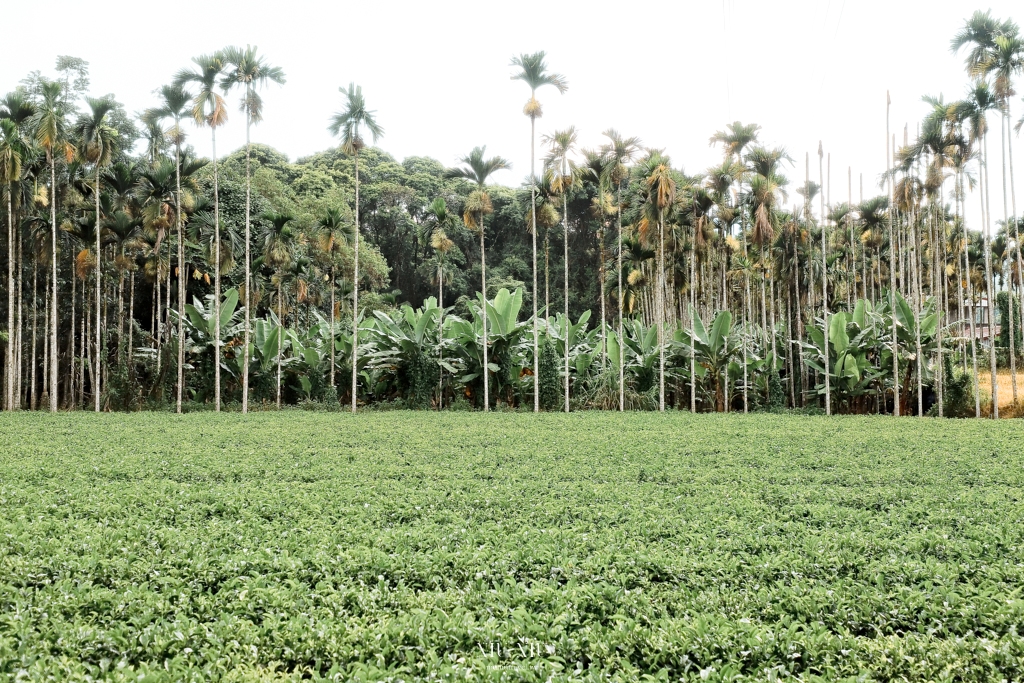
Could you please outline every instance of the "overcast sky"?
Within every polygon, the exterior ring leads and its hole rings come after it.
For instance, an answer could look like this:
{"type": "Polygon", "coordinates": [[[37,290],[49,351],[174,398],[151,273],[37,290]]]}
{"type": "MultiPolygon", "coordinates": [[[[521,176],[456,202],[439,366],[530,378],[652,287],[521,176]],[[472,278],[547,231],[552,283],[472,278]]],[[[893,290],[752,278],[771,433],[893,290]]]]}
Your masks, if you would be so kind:
{"type": "MultiPolygon", "coordinates": [[[[132,112],[155,104],[154,91],[195,56],[231,44],[252,44],[287,73],[287,84],[264,91],[266,120],[254,131],[254,140],[277,148],[293,160],[336,144],[326,130],[329,116],[342,105],[338,87],[356,81],[386,132],[379,145],[396,157],[431,156],[450,166],[478,144],[513,161],[513,170],[494,176],[497,183],[516,184],[529,175],[529,124],[521,109],[530,93],[523,83],[510,80],[512,54],[546,50],[550,68],[569,79],[565,96],[549,88],[537,93],[545,108],[537,133],[577,125],[584,146],[597,146],[609,126],[668,152],[674,164],[693,174],[720,160],[721,152],[708,146],[709,136],[733,120],[760,124],[762,142],[785,147],[797,163],[786,171],[795,186],[803,181],[805,152],[811,152],[812,178],[816,178],[818,140],[831,155],[831,201],[847,199],[847,169],[852,168],[854,202],[860,199],[859,178],[863,173],[865,197],[874,194],[885,163],[886,89],[892,93],[892,129],[902,143],[904,123],[912,135],[927,109],[920,97],[943,94],[947,101],[962,96],[967,86],[962,56],[949,53],[950,38],[974,9],[991,9],[996,16],[1024,20],[1019,0],[990,0],[979,6],[962,1],[799,0],[617,3],[521,0],[514,2],[266,2],[262,0],[158,3],[17,2],[4,10],[5,25],[19,28],[6,34],[0,66],[0,88],[11,89],[32,69],[51,75],[57,54],[75,55],[90,62],[93,94],[112,93],[132,112]]],[[[992,120],[992,216],[1002,219],[998,124],[992,120]]],[[[243,144],[244,126],[233,105],[233,119],[217,135],[222,154],[243,144]]],[[[190,140],[201,154],[209,154],[209,130],[192,130],[190,140]]],[[[968,217],[977,228],[977,198],[972,198],[968,217]]],[[[1024,107],[1019,97],[1014,100],[1015,120],[1024,107]]]]}

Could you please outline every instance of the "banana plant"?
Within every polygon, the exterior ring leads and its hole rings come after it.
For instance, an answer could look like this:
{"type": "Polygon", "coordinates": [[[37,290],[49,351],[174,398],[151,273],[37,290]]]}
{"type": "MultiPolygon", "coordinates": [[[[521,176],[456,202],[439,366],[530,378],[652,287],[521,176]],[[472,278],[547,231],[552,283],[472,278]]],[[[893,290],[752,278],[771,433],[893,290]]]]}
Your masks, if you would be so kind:
{"type": "Polygon", "coordinates": [[[442,311],[434,297],[429,297],[422,308],[414,309],[406,303],[394,315],[381,311],[375,311],[373,325],[367,334],[361,336],[373,351],[363,351],[368,359],[368,367],[375,372],[374,395],[381,396],[403,397],[410,405],[422,406],[429,402],[438,376],[437,350],[441,339],[440,321],[442,317],[442,311]]]}
{"type": "Polygon", "coordinates": [[[624,336],[621,341],[615,336],[609,343],[609,359],[612,367],[618,367],[619,353],[623,354],[624,375],[627,377],[627,381],[638,394],[650,391],[658,381],[658,331],[656,326],[645,327],[639,318],[623,320],[623,330],[624,336]]]}
{"type": "Polygon", "coordinates": [[[446,367],[459,374],[458,380],[475,396],[482,396],[483,358],[482,311],[486,310],[488,318],[488,370],[496,382],[494,394],[509,403],[514,402],[517,395],[522,395],[526,367],[533,360],[528,356],[527,331],[533,330],[530,323],[518,319],[522,304],[522,290],[517,288],[514,294],[503,288],[497,292],[492,302],[479,300],[471,305],[472,320],[467,321],[455,316],[447,317],[444,335],[446,342],[450,342],[454,353],[454,360],[446,367]]]}
{"type": "MultiPolygon", "coordinates": [[[[185,304],[184,308],[186,316],[183,321],[186,337],[184,341],[187,356],[198,360],[198,365],[209,368],[212,373],[213,354],[216,330],[214,295],[204,297],[205,302],[195,297],[192,304],[185,304]]],[[[221,355],[221,369],[236,378],[241,358],[245,356],[231,343],[242,331],[242,310],[238,308],[239,295],[236,289],[232,288],[226,292],[220,307],[220,334],[219,347],[229,346],[233,351],[221,355]]],[[[177,311],[171,310],[169,313],[173,322],[177,323],[177,311]]]]}
{"type": "Polygon", "coordinates": [[[713,390],[716,412],[724,412],[727,386],[730,380],[730,366],[735,360],[741,348],[739,335],[732,334],[732,314],[728,311],[720,311],[712,323],[710,330],[705,327],[699,316],[691,310],[693,318],[693,331],[686,329],[678,330],[672,343],[688,357],[693,352],[696,365],[695,370],[696,376],[691,380],[705,384],[709,381],[714,383],[713,390]]]}
{"type": "Polygon", "coordinates": [[[565,358],[566,341],[568,338],[570,369],[575,373],[575,382],[583,382],[588,379],[595,359],[599,353],[599,332],[598,328],[588,329],[588,322],[592,313],[588,310],[583,313],[575,324],[563,314],[559,313],[553,318],[549,318],[545,324],[548,338],[554,342],[556,350],[560,358],[565,358]]]}

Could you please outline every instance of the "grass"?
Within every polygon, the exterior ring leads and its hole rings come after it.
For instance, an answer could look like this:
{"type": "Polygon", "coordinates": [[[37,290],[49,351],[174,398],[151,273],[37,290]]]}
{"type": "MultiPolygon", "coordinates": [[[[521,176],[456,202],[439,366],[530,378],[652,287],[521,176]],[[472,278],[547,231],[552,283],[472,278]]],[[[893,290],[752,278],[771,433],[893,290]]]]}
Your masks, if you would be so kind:
{"type": "MultiPolygon", "coordinates": [[[[1015,404],[1013,397],[1012,377],[1009,369],[998,369],[996,377],[996,382],[998,389],[999,406],[1001,418],[1016,418],[1024,416],[1024,402],[1020,396],[1015,404]]],[[[983,367],[979,371],[979,386],[983,400],[988,404],[984,411],[987,415],[991,416],[991,406],[992,384],[990,371],[983,367]]],[[[1018,375],[1018,393],[1024,392],[1024,387],[1021,383],[1024,376],[1018,375]]]]}
{"type": "Polygon", "coordinates": [[[353,415],[293,412],[254,415],[2,415],[0,424],[0,676],[16,680],[104,680],[163,681],[333,679],[338,680],[725,680],[1021,680],[1024,676],[1024,461],[1021,423],[904,419],[582,413],[569,415],[386,413],[353,415]]]}

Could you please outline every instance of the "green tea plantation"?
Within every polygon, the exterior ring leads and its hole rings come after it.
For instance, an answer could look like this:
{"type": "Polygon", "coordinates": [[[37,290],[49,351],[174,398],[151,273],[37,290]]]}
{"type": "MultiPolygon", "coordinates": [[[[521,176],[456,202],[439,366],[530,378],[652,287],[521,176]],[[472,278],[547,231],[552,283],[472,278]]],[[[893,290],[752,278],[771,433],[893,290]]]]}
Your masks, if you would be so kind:
{"type": "Polygon", "coordinates": [[[0,416],[0,679],[16,681],[274,681],[278,680],[397,681],[707,680],[1024,681],[1024,427],[1018,421],[665,414],[368,413],[357,415],[288,411],[268,414],[17,414],[0,416]]]}

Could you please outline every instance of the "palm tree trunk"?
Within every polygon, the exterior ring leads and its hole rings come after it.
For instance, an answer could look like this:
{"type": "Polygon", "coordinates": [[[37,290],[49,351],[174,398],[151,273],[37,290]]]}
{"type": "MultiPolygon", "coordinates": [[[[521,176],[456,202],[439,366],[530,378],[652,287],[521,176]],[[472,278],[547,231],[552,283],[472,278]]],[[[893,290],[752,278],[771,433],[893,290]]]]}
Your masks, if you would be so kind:
{"type": "Polygon", "coordinates": [[[18,247],[16,276],[17,288],[16,299],[17,303],[16,324],[15,328],[17,341],[16,348],[16,383],[15,387],[16,407],[20,410],[25,404],[23,390],[24,368],[24,337],[25,325],[23,304],[24,300],[23,282],[24,274],[23,231],[18,229],[18,247]]]}
{"type": "Polygon", "coordinates": [[[983,136],[983,146],[984,150],[982,162],[985,179],[985,189],[986,219],[984,237],[984,250],[989,323],[989,341],[992,399],[992,419],[999,419],[999,413],[997,371],[997,366],[995,346],[995,320],[993,312],[995,293],[991,257],[991,225],[990,186],[988,166],[987,139],[988,135],[987,130],[983,136]]]}
{"type": "Polygon", "coordinates": [[[129,365],[129,369],[134,376],[133,345],[134,319],[135,279],[135,274],[133,270],[130,274],[129,297],[128,332],[127,356],[126,360],[129,365]]]}
{"type": "MultiPolygon", "coordinates": [[[[439,296],[438,301],[439,310],[438,331],[439,371],[439,387],[437,407],[440,412],[443,404],[443,377],[444,371],[443,364],[443,316],[444,312],[443,301],[443,281],[444,275],[443,268],[439,268],[438,277],[439,296]]],[[[534,306],[536,312],[536,297],[534,295],[534,306]]],[[[535,401],[535,413],[538,409],[535,401]]],[[[534,288],[534,294],[536,295],[536,287],[534,288]]],[[[536,268],[534,272],[536,275],[536,268]]]]}
{"type": "Polygon", "coordinates": [[[617,267],[618,346],[619,350],[618,366],[619,376],[619,411],[624,412],[624,360],[625,350],[623,340],[623,315],[622,260],[622,235],[621,206],[621,180],[617,188],[617,236],[618,244],[617,267]]]}
{"type": "Polygon", "coordinates": [[[221,408],[221,380],[220,376],[221,334],[220,320],[221,300],[221,252],[219,214],[219,184],[218,163],[216,151],[216,127],[211,125],[213,166],[214,176],[214,214],[215,224],[214,239],[215,243],[214,256],[215,275],[214,310],[214,354],[215,412],[219,412],[221,408]]]}
{"type": "Polygon", "coordinates": [[[276,406],[279,411],[281,408],[281,387],[282,365],[282,359],[283,337],[285,333],[283,314],[283,298],[281,280],[279,274],[278,289],[278,308],[279,328],[277,344],[276,390],[276,406]]]}
{"type": "MultiPolygon", "coordinates": [[[[176,411],[179,415],[182,411],[182,403],[184,379],[184,305],[186,296],[183,225],[181,218],[180,148],[180,143],[175,144],[176,182],[175,208],[178,238],[178,286],[177,375],[176,400],[176,411]]],[[[244,409],[244,394],[243,396],[243,413],[244,409]]],[[[247,250],[248,248],[248,234],[247,236],[247,250]]]]}
{"type": "Polygon", "coordinates": [[[32,316],[32,324],[30,350],[29,358],[30,362],[29,366],[30,370],[29,399],[28,403],[30,411],[37,409],[38,399],[36,376],[37,337],[38,317],[38,304],[37,300],[38,294],[37,282],[38,278],[38,260],[33,257],[32,316]]]}
{"type": "MultiPolygon", "coordinates": [[[[976,312],[980,306],[980,299],[976,304],[973,288],[973,281],[971,276],[969,256],[969,239],[965,228],[965,234],[963,252],[969,298],[971,303],[969,309],[970,318],[971,350],[973,366],[973,379],[975,400],[976,418],[981,418],[980,404],[979,373],[977,350],[977,333],[975,323],[976,312]]],[[[982,230],[984,230],[985,212],[983,189],[983,174],[981,170],[979,161],[979,199],[981,204],[982,230]]],[[[963,193],[963,180],[961,176],[961,193],[963,193]]]]}
{"type": "Polygon", "coordinates": [[[359,281],[359,242],[360,230],[359,215],[360,211],[359,200],[359,166],[358,147],[354,153],[355,177],[355,220],[354,253],[353,297],[352,346],[351,404],[352,413],[357,413],[357,372],[358,350],[358,303],[359,281]]]}
{"type": "Polygon", "coordinates": [[[917,227],[917,220],[915,214],[911,213],[908,217],[911,224],[912,240],[914,246],[911,265],[912,291],[914,295],[914,321],[915,329],[917,389],[918,417],[923,417],[923,380],[922,376],[923,364],[919,314],[922,304],[922,295],[921,268],[917,227]]]}
{"type": "Polygon", "coordinates": [[[665,358],[664,354],[665,340],[665,246],[664,215],[664,208],[659,215],[659,247],[657,316],[659,352],[659,412],[665,412],[665,358]]]}
{"type": "MultiPolygon", "coordinates": [[[[1009,278],[1007,309],[1009,330],[1009,357],[1012,392],[1012,400],[1016,404],[1018,395],[1015,349],[1015,328],[1013,298],[1014,291],[1012,271],[1012,267],[1009,278]]],[[[1006,147],[1012,135],[1007,134],[1010,127],[1010,121],[1007,115],[1006,107],[1002,107],[1001,118],[1001,136],[1003,201],[1004,209],[1004,225],[1007,231],[1007,243],[1011,238],[1010,225],[1010,219],[1008,214],[1007,191],[1007,166],[1006,147]]],[[[1013,219],[1016,223],[1016,215],[1013,219]]]]}
{"type": "MultiPolygon", "coordinates": [[[[564,370],[565,374],[564,385],[564,412],[569,413],[569,384],[570,380],[569,357],[570,336],[572,327],[568,307],[569,290],[568,273],[569,268],[568,249],[569,236],[568,231],[568,218],[567,197],[568,189],[563,194],[563,231],[564,261],[563,265],[564,281],[564,310],[566,329],[566,333],[564,349],[564,370]]],[[[564,161],[563,163],[563,174],[564,172],[564,161]]]]}
{"type": "Polygon", "coordinates": [[[14,370],[15,358],[14,352],[16,336],[14,330],[15,289],[14,278],[14,270],[15,258],[12,195],[14,190],[12,182],[8,185],[7,198],[8,235],[7,243],[8,267],[8,286],[7,325],[8,337],[6,347],[5,378],[5,406],[8,411],[14,411],[14,386],[15,374],[14,370]]]}
{"type": "MultiPolygon", "coordinates": [[[[1010,195],[1014,230],[1015,251],[1018,283],[1022,288],[1022,294],[1019,298],[1020,320],[1024,325],[1024,263],[1022,263],[1020,235],[1019,228],[1022,219],[1017,212],[1012,149],[1013,134],[1009,134],[1011,117],[1010,110],[1011,103],[1008,98],[1006,105],[1007,137],[1007,150],[1009,165],[1010,195]]],[[[1014,400],[1016,403],[1017,395],[1016,374],[1014,373],[1014,400]]],[[[1012,310],[1012,292],[1014,288],[1011,286],[1010,300],[1008,307],[1012,310]]],[[[1009,318],[1013,319],[1012,312],[1009,318]]],[[[1010,357],[1014,357],[1013,352],[1010,357]]],[[[1013,334],[1010,339],[1013,340],[1013,334]]]]}
{"type": "Polygon", "coordinates": [[[690,320],[690,405],[691,414],[696,412],[696,384],[695,361],[695,320],[697,315],[695,294],[696,288],[696,270],[695,266],[696,256],[696,232],[697,228],[695,225],[694,230],[694,236],[693,247],[690,254],[690,276],[689,280],[690,306],[689,316],[690,320]]]}
{"type": "MultiPolygon", "coordinates": [[[[330,353],[330,372],[329,379],[331,388],[336,391],[335,374],[335,346],[336,330],[335,275],[332,268],[330,289],[331,297],[330,308],[331,312],[329,345],[330,353]]],[[[248,362],[248,351],[247,350],[246,360],[246,368],[244,377],[243,402],[243,410],[247,412],[248,362]]],[[[246,300],[248,304],[248,293],[249,289],[248,278],[249,274],[247,265],[247,271],[246,300]]],[[[247,340],[245,349],[248,350],[248,335],[249,331],[247,322],[245,331],[247,340]]],[[[248,316],[248,310],[246,314],[248,316]]]]}
{"type": "Polygon", "coordinates": [[[794,275],[795,302],[797,342],[796,347],[798,352],[799,364],[797,369],[799,377],[794,377],[794,380],[799,379],[800,383],[799,402],[801,406],[803,405],[806,387],[805,380],[807,373],[804,361],[802,342],[804,338],[803,321],[802,316],[800,291],[799,287],[800,281],[799,259],[796,240],[799,236],[799,232],[794,237],[792,244],[793,257],[794,261],[793,271],[794,275]]]}
{"type": "MultiPolygon", "coordinates": [[[[48,153],[50,164],[50,182],[51,198],[50,202],[51,218],[51,305],[49,313],[50,317],[50,345],[52,357],[49,369],[49,404],[50,412],[57,412],[57,384],[58,370],[57,319],[58,296],[57,271],[57,233],[56,210],[55,171],[55,161],[52,157],[52,153],[48,153]]],[[[70,336],[72,343],[72,350],[69,357],[73,359],[74,319],[73,316],[70,336]]],[[[72,317],[74,314],[74,275],[72,271],[72,317]]],[[[70,374],[73,374],[73,362],[70,374]]]]}
{"type": "MultiPolygon", "coordinates": [[[[80,337],[78,367],[79,378],[77,390],[78,394],[77,405],[83,409],[85,405],[84,401],[85,371],[88,355],[87,319],[90,314],[90,310],[88,299],[88,291],[85,280],[83,278],[82,303],[82,313],[80,323],[80,337]]],[[[72,277],[77,277],[73,270],[72,277]]]]}
{"type": "Polygon", "coordinates": [[[482,369],[484,388],[484,412],[489,412],[489,370],[488,363],[487,304],[485,260],[485,240],[484,217],[481,211],[479,218],[481,265],[482,309],[483,363],[482,369]]]}
{"type": "Polygon", "coordinates": [[[50,336],[49,321],[49,312],[50,302],[49,289],[46,283],[46,275],[44,271],[43,280],[43,309],[44,313],[43,318],[42,359],[42,373],[40,377],[40,398],[37,408],[42,409],[44,400],[48,401],[49,394],[47,378],[49,377],[49,364],[51,356],[49,341],[50,336]]]}
{"type": "Polygon", "coordinates": [[[900,407],[899,384],[900,380],[899,369],[896,306],[896,242],[894,238],[893,223],[894,199],[891,173],[892,155],[895,145],[894,136],[892,140],[892,151],[890,147],[889,115],[890,105],[887,101],[887,142],[886,162],[889,199],[888,225],[889,229],[890,283],[890,309],[892,317],[892,346],[893,368],[894,417],[900,417],[900,407]]]}
{"type": "Polygon", "coordinates": [[[831,367],[829,340],[829,324],[828,287],[827,272],[828,268],[827,259],[827,220],[825,212],[825,199],[824,178],[822,172],[822,155],[819,148],[819,172],[822,188],[820,197],[822,256],[822,295],[824,351],[825,399],[826,415],[831,416],[831,387],[830,383],[831,367]]]}
{"type": "Polygon", "coordinates": [[[550,308],[550,236],[550,230],[546,229],[544,242],[545,258],[545,317],[547,318],[551,315],[550,308]]]}
{"type": "Polygon", "coordinates": [[[606,315],[604,286],[605,276],[605,244],[604,221],[601,228],[598,232],[599,250],[599,262],[598,275],[599,273],[598,291],[600,299],[601,315],[601,368],[603,373],[606,367],[607,355],[606,332],[606,315]]]}
{"type": "MultiPolygon", "coordinates": [[[[246,193],[245,216],[245,254],[244,275],[245,279],[244,314],[244,335],[243,350],[244,358],[242,372],[242,414],[248,413],[249,389],[249,369],[251,334],[251,227],[251,140],[250,136],[251,122],[251,117],[247,111],[246,116],[246,193]]],[[[335,331],[334,316],[334,295],[334,275],[332,271],[331,288],[331,358],[330,381],[332,388],[335,388],[334,347],[334,335],[335,331]]],[[[251,94],[251,83],[246,83],[246,103],[250,102],[251,94]]]]}
{"type": "Polygon", "coordinates": [[[99,163],[97,162],[95,172],[96,252],[95,284],[96,308],[95,351],[96,349],[95,362],[92,368],[93,372],[94,406],[95,412],[100,412],[102,362],[100,357],[102,352],[101,337],[101,308],[102,302],[101,279],[101,264],[102,256],[101,252],[100,199],[100,184],[99,163]]]}
{"type": "MultiPolygon", "coordinates": [[[[71,289],[70,308],[71,316],[68,345],[69,369],[66,385],[65,407],[70,410],[78,407],[75,399],[77,370],[79,364],[76,354],[75,334],[76,330],[76,283],[77,279],[74,266],[74,255],[72,255],[72,266],[70,271],[71,289]]],[[[51,335],[53,335],[51,346],[55,349],[54,354],[54,362],[58,358],[55,333],[56,321],[56,304],[52,301],[53,297],[51,295],[51,335]]],[[[53,367],[51,364],[51,388],[52,384],[53,367]]],[[[56,275],[52,274],[54,284],[56,280],[56,275]]],[[[51,398],[51,412],[54,411],[51,398]]]]}
{"type": "MultiPolygon", "coordinates": [[[[533,278],[533,351],[534,371],[533,375],[534,393],[534,412],[539,412],[540,408],[539,399],[539,331],[538,306],[539,292],[538,288],[537,245],[536,186],[535,163],[535,115],[531,113],[531,163],[530,167],[531,189],[531,199],[533,278]]],[[[536,98],[534,89],[531,99],[536,98]]],[[[439,286],[442,278],[439,277],[439,286]]]]}

